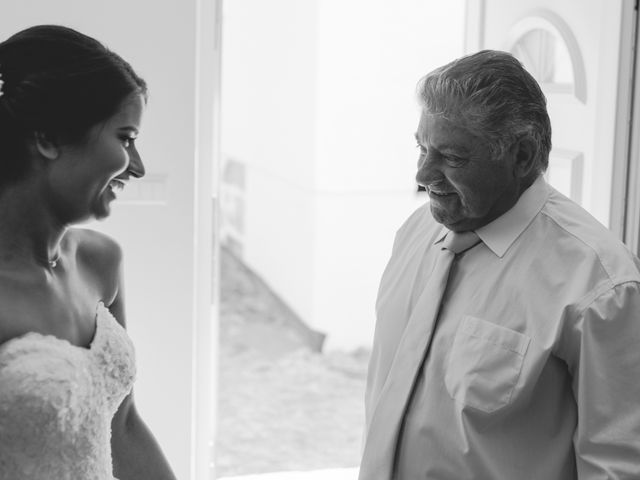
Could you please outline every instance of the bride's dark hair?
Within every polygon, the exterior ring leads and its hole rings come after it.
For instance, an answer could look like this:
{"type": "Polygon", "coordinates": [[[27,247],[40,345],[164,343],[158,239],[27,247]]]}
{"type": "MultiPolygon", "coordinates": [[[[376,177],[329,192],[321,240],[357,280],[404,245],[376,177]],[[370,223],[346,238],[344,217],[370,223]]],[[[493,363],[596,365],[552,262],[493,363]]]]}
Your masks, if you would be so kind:
{"type": "Polygon", "coordinates": [[[74,143],[82,140],[91,127],[112,116],[125,98],[136,93],[146,96],[147,90],[145,81],[137,75],[129,64],[98,41],[71,28],[52,25],[40,25],[18,32],[0,44],[0,71],[2,83],[0,101],[0,188],[23,177],[30,170],[26,160],[27,146],[36,133],[44,134],[60,143],[74,143]]]}

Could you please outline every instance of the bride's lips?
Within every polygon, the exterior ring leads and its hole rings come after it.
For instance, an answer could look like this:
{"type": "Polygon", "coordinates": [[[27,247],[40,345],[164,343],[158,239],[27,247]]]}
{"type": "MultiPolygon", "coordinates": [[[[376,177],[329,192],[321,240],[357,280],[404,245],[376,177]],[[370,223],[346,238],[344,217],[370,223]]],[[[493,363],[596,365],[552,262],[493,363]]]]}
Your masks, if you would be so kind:
{"type": "Polygon", "coordinates": [[[125,180],[118,178],[113,178],[108,184],[107,188],[108,190],[114,198],[118,195],[116,194],[120,192],[125,188],[126,184],[126,180],[125,180]]]}

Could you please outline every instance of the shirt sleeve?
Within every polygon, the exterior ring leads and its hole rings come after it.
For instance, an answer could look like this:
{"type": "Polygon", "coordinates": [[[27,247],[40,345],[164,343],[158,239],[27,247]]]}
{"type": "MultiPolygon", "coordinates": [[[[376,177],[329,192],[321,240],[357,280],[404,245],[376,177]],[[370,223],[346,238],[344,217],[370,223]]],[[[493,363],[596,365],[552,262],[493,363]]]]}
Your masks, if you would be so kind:
{"type": "Polygon", "coordinates": [[[573,326],[573,352],[568,362],[573,374],[573,389],[577,404],[578,421],[574,442],[578,480],[594,480],[598,479],[619,480],[640,479],[640,285],[636,282],[627,282],[610,289],[600,295],[578,314],[578,321],[573,326]]]}

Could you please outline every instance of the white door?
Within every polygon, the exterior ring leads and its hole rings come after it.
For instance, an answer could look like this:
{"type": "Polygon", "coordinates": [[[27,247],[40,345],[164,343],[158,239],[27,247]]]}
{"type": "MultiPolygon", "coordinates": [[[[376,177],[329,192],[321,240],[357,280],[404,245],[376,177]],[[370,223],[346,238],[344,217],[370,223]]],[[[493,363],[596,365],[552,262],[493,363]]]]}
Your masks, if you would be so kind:
{"type": "Polygon", "coordinates": [[[633,39],[634,0],[468,0],[466,49],[468,53],[487,48],[511,51],[539,81],[547,98],[552,125],[552,150],[547,178],[552,185],[579,203],[600,221],[621,236],[624,212],[625,185],[630,95],[631,51],[633,39]]]}

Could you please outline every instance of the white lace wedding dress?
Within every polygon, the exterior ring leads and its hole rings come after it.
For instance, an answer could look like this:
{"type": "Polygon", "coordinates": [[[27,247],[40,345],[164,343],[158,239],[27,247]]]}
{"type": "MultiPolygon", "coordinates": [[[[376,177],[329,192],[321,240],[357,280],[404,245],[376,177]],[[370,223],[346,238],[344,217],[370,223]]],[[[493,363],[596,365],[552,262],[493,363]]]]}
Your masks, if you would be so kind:
{"type": "Polygon", "coordinates": [[[135,376],[134,349],[129,337],[104,305],[100,303],[97,308],[95,336],[89,348],[82,348],[54,336],[31,333],[9,340],[0,346],[0,480],[113,480],[110,436],[111,420],[123,398],[130,392],[135,376]]]}

